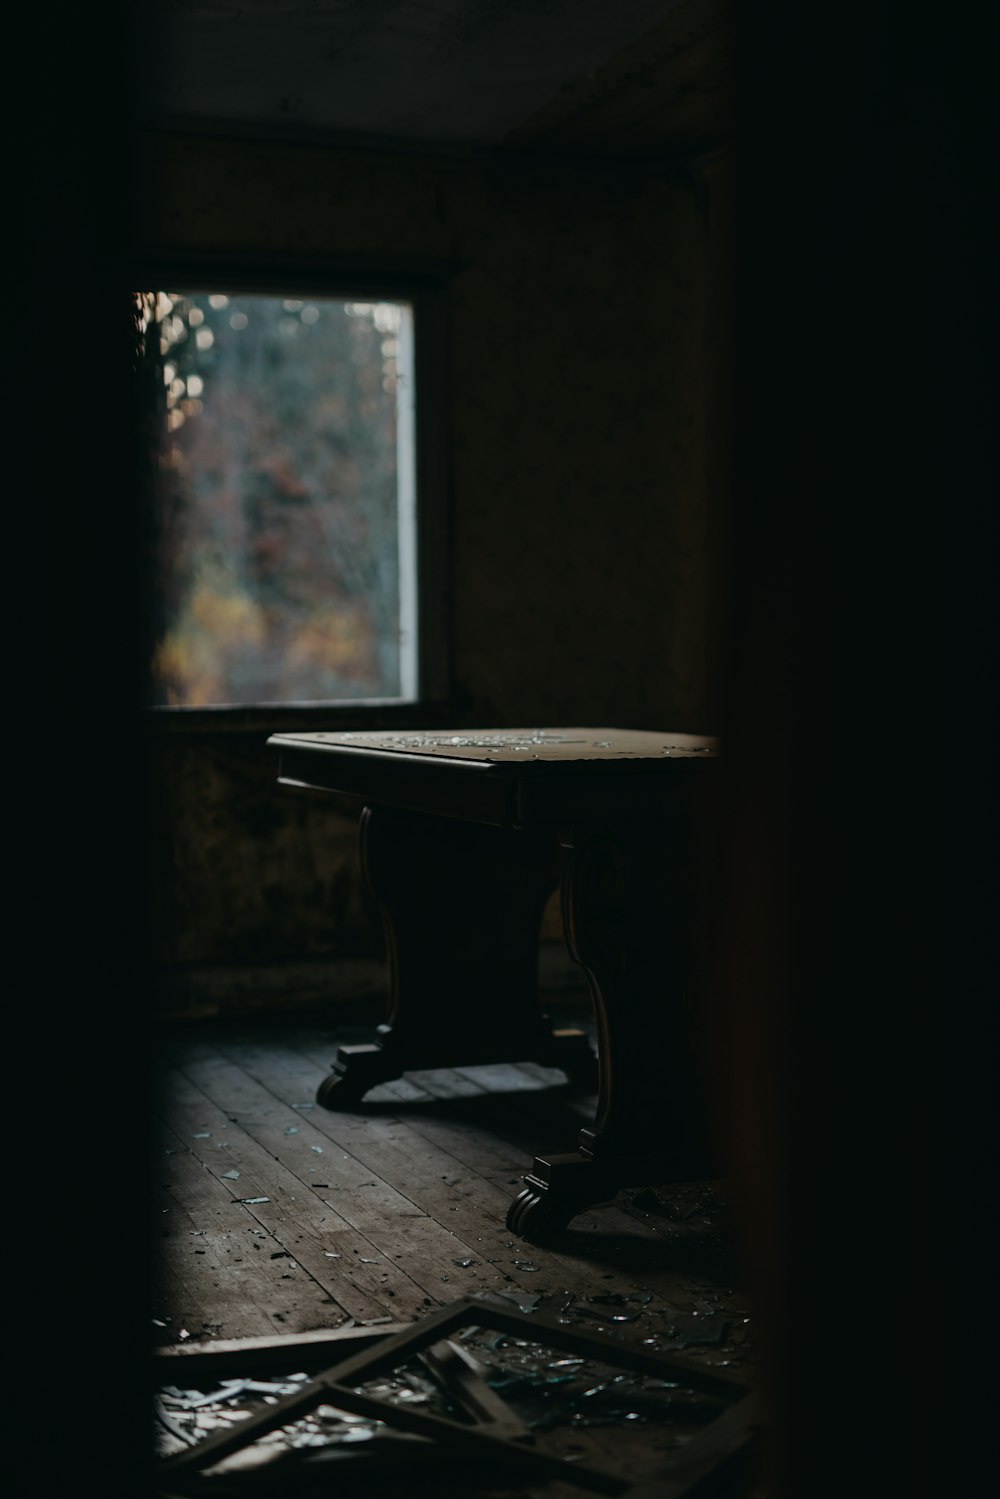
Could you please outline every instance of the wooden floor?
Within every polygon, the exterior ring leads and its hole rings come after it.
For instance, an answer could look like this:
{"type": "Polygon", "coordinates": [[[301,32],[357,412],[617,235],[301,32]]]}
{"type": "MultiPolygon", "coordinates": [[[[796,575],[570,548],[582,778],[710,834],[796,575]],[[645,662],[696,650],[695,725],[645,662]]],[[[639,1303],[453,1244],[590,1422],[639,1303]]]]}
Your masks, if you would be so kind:
{"type": "MultiPolygon", "coordinates": [[[[332,1113],[315,1104],[315,1094],[339,1043],[371,1039],[371,1024],[329,1026],[228,1023],[173,1029],[162,1038],[155,1138],[155,1303],[150,1310],[154,1342],[164,1348],[328,1330],[408,1324],[463,1296],[490,1296],[578,1330],[606,1333],[624,1344],[664,1353],[753,1383],[758,1362],[753,1343],[753,1317],[735,1265],[724,1183],[646,1183],[580,1215],[558,1239],[542,1247],[515,1238],[505,1226],[506,1213],[536,1150],[574,1148],[577,1130],[592,1118],[595,1100],[572,1095],[562,1075],[530,1063],[417,1073],[373,1091],[355,1113],[332,1113]]],[[[657,1448],[639,1411],[588,1424],[577,1410],[565,1423],[578,1451],[601,1457],[636,1483],[656,1474],[657,1448]]],[[[556,1483],[556,1492],[577,1493],[575,1485],[556,1483]]]]}

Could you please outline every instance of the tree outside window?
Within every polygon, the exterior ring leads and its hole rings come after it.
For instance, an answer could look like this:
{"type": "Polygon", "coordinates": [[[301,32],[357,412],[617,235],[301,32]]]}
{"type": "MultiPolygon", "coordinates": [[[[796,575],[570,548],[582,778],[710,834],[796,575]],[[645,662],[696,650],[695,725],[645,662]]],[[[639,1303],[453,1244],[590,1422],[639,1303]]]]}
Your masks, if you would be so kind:
{"type": "Polygon", "coordinates": [[[151,701],[159,707],[412,699],[416,696],[416,546],[412,305],[404,302],[179,290],[136,292],[134,300],[153,447],[150,545],[151,701]]]}

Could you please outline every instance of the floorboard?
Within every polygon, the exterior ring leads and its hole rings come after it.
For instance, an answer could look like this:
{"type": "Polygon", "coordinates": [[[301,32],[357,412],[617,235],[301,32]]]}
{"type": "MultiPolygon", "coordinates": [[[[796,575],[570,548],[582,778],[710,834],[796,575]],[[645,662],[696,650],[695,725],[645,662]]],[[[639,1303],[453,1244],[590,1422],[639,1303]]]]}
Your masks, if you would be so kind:
{"type": "MultiPolygon", "coordinates": [[[[364,1027],[214,1023],[170,1030],[159,1049],[153,1240],[155,1298],[150,1311],[154,1346],[211,1346],[217,1340],[410,1324],[463,1296],[488,1297],[579,1330],[607,1333],[620,1345],[648,1347],[753,1381],[759,1363],[751,1341],[752,1320],[730,1250],[723,1184],[649,1185],[582,1213],[559,1239],[541,1247],[514,1238],[506,1227],[506,1212],[537,1149],[573,1149],[578,1129],[592,1118],[596,1099],[573,1094],[561,1073],[529,1063],[423,1071],[380,1086],[354,1112],[331,1112],[316,1105],[315,1095],[339,1044],[370,1038],[364,1027]]],[[[643,1412],[620,1409],[608,1420],[585,1419],[581,1411],[538,1439],[566,1458],[625,1473],[638,1484],[677,1439],[625,1427],[630,1419],[646,1427],[643,1412]]],[[[550,1499],[585,1491],[569,1481],[543,1486],[550,1499]]],[[[531,1376],[532,1388],[569,1377],[553,1355],[557,1375],[531,1376]]]]}

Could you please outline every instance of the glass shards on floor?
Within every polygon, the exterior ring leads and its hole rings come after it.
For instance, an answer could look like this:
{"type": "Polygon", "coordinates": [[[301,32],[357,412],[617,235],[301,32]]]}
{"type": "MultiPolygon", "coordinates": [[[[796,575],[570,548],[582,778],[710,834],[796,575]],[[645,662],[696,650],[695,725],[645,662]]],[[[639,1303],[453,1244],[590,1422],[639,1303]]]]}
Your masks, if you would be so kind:
{"type": "Polygon", "coordinates": [[[637,1423],[657,1428],[664,1450],[678,1446],[726,1409],[727,1401],[685,1386],[684,1381],[625,1371],[594,1357],[566,1356],[535,1342],[474,1329],[463,1338],[463,1346],[474,1353],[488,1383],[522,1420],[527,1431],[571,1431],[594,1427],[634,1427],[637,1423]]]}
{"type": "MultiPolygon", "coordinates": [[[[377,1454],[390,1464],[397,1448],[402,1448],[404,1460],[412,1458],[414,1445],[422,1440],[394,1432],[386,1422],[344,1411],[323,1402],[299,1419],[265,1433],[246,1447],[229,1454],[208,1471],[219,1477],[257,1472],[297,1454],[323,1453],[325,1457],[357,1457],[363,1447],[368,1458],[377,1454]]],[[[182,1389],[174,1385],[162,1387],[155,1397],[156,1452],[159,1457],[168,1457],[198,1444],[207,1436],[246,1421],[280,1399],[301,1389],[311,1376],[298,1372],[267,1379],[227,1379],[207,1389],[182,1389]]],[[[356,1387],[392,1405],[422,1407],[446,1418],[462,1420],[462,1413],[414,1358],[398,1371],[356,1387]]]]}
{"type": "MultiPolygon", "coordinates": [[[[461,1478],[468,1493],[499,1496],[559,1479],[596,1493],[617,1494],[655,1473],[687,1443],[696,1451],[717,1418],[731,1415],[747,1388],[720,1374],[649,1351],[627,1350],[612,1339],[541,1319],[488,1306],[486,1299],[455,1304],[403,1333],[380,1340],[380,1347],[329,1366],[319,1375],[295,1372],[264,1378],[237,1377],[212,1382],[202,1373],[198,1389],[164,1384],[155,1399],[157,1453],[163,1461],[164,1495],[244,1495],[250,1489],[299,1495],[329,1480],[335,1463],[338,1483],[378,1481],[381,1496],[461,1478]]],[[[600,1315],[628,1322],[648,1298],[607,1297],[600,1315]]]]}

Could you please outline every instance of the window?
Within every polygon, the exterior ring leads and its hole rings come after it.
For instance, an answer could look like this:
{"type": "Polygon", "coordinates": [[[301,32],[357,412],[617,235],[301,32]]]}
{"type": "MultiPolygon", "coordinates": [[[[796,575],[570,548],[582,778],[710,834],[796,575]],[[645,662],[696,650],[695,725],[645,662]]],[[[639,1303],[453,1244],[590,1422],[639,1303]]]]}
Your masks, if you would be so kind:
{"type": "Polygon", "coordinates": [[[405,297],[312,295],[302,290],[271,292],[214,289],[164,280],[161,288],[136,293],[152,458],[149,486],[150,693],[152,706],[177,709],[295,704],[406,704],[426,695],[432,671],[426,599],[428,526],[421,527],[416,413],[415,302],[405,297]]]}

